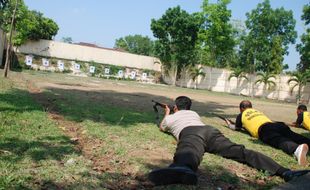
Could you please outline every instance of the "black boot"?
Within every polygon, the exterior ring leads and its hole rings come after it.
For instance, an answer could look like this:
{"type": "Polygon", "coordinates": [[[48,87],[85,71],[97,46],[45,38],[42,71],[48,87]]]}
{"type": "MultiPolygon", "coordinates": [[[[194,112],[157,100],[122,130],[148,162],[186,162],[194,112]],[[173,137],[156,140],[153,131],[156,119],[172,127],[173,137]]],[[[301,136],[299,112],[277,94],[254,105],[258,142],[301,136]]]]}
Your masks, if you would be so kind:
{"type": "Polygon", "coordinates": [[[286,182],[294,179],[306,174],[310,172],[310,170],[297,170],[295,171],[289,170],[287,171],[282,174],[282,177],[286,182]]]}
{"type": "Polygon", "coordinates": [[[150,181],[151,181],[156,185],[164,185],[175,184],[179,184],[196,185],[198,180],[197,177],[196,173],[189,168],[187,167],[166,167],[168,168],[157,169],[150,172],[148,177],[150,181]]]}

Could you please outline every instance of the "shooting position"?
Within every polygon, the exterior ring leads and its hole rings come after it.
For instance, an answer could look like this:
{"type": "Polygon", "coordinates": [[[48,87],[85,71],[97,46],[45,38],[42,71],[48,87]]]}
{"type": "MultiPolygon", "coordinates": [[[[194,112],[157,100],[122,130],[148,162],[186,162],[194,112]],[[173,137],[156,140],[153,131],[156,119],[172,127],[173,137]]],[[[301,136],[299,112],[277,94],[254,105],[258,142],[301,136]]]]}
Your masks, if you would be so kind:
{"type": "Polygon", "coordinates": [[[302,104],[298,106],[297,109],[296,114],[297,112],[297,117],[296,122],[294,122],[290,125],[289,126],[293,127],[302,128],[310,131],[310,112],[307,111],[307,106],[306,106],[302,104]]]}
{"type": "Polygon", "coordinates": [[[178,96],[175,101],[175,105],[173,108],[174,113],[172,115],[170,109],[166,104],[165,109],[165,115],[159,127],[162,132],[169,132],[176,138],[178,142],[175,154],[174,155],[173,162],[169,167],[154,170],[149,173],[149,179],[156,185],[183,184],[196,185],[198,180],[196,172],[205,152],[216,154],[228,159],[231,159],[257,169],[267,171],[272,175],[276,175],[282,177],[286,182],[292,179],[310,172],[307,170],[293,171],[283,167],[268,157],[258,152],[247,149],[242,145],[236,144],[227,139],[218,129],[204,124],[201,120],[199,115],[195,112],[190,110],[192,104],[191,99],[185,96],[178,96]]]}
{"type": "Polygon", "coordinates": [[[294,155],[297,159],[299,165],[304,166],[308,166],[307,158],[307,154],[310,144],[310,139],[303,136],[290,130],[290,128],[285,123],[281,122],[273,122],[265,115],[261,112],[252,108],[252,103],[247,100],[242,100],[239,106],[240,114],[236,118],[236,122],[232,123],[227,120],[226,121],[227,126],[231,129],[237,131],[246,130],[252,137],[260,139],[263,142],[275,148],[280,149],[290,155],[294,155]]]}

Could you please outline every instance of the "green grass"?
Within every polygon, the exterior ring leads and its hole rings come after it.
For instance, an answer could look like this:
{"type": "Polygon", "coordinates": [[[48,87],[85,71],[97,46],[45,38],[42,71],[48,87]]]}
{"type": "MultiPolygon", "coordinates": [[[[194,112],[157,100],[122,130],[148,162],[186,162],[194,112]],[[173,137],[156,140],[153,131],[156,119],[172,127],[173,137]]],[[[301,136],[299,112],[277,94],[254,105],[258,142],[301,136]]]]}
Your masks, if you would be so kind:
{"type": "MultiPolygon", "coordinates": [[[[49,88],[39,94],[49,100],[49,105],[42,106],[35,102],[33,98],[37,94],[29,94],[22,83],[14,80],[1,80],[0,85],[0,189],[99,189],[109,188],[120,189],[126,188],[126,186],[117,186],[117,184],[127,184],[130,188],[130,181],[134,181],[138,177],[145,178],[150,169],[166,166],[171,163],[176,145],[172,136],[160,132],[156,126],[152,109],[145,109],[137,108],[131,104],[123,106],[117,105],[105,99],[104,95],[133,97],[127,94],[100,90],[87,91],[72,89],[49,88]],[[101,141],[98,146],[90,151],[91,155],[85,156],[57,125],[57,121],[51,120],[45,111],[47,107],[59,114],[79,128],[87,138],[101,141]],[[93,170],[93,158],[104,158],[104,166],[111,168],[105,172],[101,173],[93,170]],[[74,160],[74,164],[67,164],[69,159],[74,160]],[[165,159],[160,159],[162,153],[165,159]]],[[[202,183],[195,187],[176,185],[153,188],[157,189],[211,189],[224,188],[229,186],[239,189],[269,189],[284,182],[278,177],[269,177],[267,173],[253,169],[228,159],[206,153],[200,167],[202,183]],[[265,181],[261,185],[259,181],[265,181]]],[[[209,96],[222,96],[226,98],[236,99],[241,98],[221,93],[214,93],[209,91],[141,84],[127,81],[117,81],[89,78],[78,78],[61,74],[49,74],[42,72],[27,71],[24,75],[29,80],[35,81],[39,80],[79,87],[92,80],[97,80],[101,83],[121,83],[127,86],[141,86],[148,89],[157,90],[170,90],[182,93],[190,93],[209,96]]],[[[232,131],[221,125],[218,119],[206,114],[201,118],[207,123],[217,128],[224,133],[226,137],[239,144],[243,144],[248,148],[261,152],[269,156],[284,166],[295,169],[301,169],[294,158],[280,151],[265,145],[248,135],[232,131]]],[[[294,129],[299,133],[305,133],[305,131],[294,129]]]]}
{"type": "Polygon", "coordinates": [[[55,122],[47,118],[47,113],[43,111],[42,106],[35,103],[28,92],[23,89],[13,88],[11,81],[1,79],[0,88],[0,189],[56,189],[60,187],[65,187],[69,189],[75,189],[75,184],[79,183],[92,184],[99,184],[99,180],[92,177],[85,177],[85,174],[90,173],[90,162],[81,157],[81,153],[76,149],[68,137],[64,135],[60,129],[56,127],[55,122]],[[75,163],[71,165],[65,165],[69,159],[74,159],[75,163]]]}

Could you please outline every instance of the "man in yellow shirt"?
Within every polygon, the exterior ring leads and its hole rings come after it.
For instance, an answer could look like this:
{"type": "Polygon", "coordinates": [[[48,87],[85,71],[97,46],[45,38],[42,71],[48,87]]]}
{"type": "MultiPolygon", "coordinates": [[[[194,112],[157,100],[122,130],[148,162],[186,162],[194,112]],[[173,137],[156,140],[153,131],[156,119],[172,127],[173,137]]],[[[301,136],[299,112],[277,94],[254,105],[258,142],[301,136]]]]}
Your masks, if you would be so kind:
{"type": "Polygon", "coordinates": [[[303,128],[310,131],[310,112],[307,111],[307,107],[304,105],[302,104],[297,107],[297,118],[296,122],[294,122],[292,126],[294,127],[303,128]]]}
{"type": "Polygon", "coordinates": [[[265,115],[261,112],[252,108],[252,103],[247,100],[243,100],[239,106],[240,110],[240,114],[237,116],[235,124],[233,124],[228,120],[226,120],[228,127],[234,130],[239,130],[244,129],[248,132],[254,137],[259,139],[265,143],[271,146],[282,150],[290,155],[294,155],[298,160],[298,164],[303,166],[307,166],[307,154],[310,144],[310,139],[307,138],[290,130],[290,129],[285,123],[281,122],[273,122],[265,115]]]}

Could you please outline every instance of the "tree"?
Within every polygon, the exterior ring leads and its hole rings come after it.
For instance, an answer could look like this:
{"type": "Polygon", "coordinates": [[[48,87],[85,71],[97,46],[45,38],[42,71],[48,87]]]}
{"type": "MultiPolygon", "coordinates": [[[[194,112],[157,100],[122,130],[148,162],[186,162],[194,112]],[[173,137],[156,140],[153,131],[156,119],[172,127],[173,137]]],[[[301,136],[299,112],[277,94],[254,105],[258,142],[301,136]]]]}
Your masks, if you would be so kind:
{"type": "MultiPolygon", "coordinates": [[[[309,55],[310,49],[310,28],[307,28],[306,33],[301,36],[301,43],[296,46],[296,48],[300,55],[300,61],[297,65],[297,69],[301,72],[303,72],[310,68],[310,53],[309,55]]],[[[302,20],[304,20],[306,25],[308,25],[310,22],[310,4],[304,6],[303,11],[302,20]]]]}
{"type": "Polygon", "coordinates": [[[139,35],[129,35],[122,38],[116,39],[115,43],[114,48],[119,48],[127,51],[134,54],[150,56],[154,55],[154,43],[149,37],[145,36],[146,37],[139,35]]]}
{"type": "Polygon", "coordinates": [[[227,9],[227,6],[230,2],[230,0],[219,0],[217,4],[210,4],[208,0],[204,0],[202,8],[203,10],[202,12],[204,20],[203,21],[203,26],[199,33],[200,38],[202,46],[206,52],[208,52],[210,55],[209,65],[218,67],[222,68],[228,66],[229,63],[233,56],[232,57],[234,50],[235,42],[233,37],[234,33],[233,26],[229,23],[231,15],[231,11],[227,9]]]}
{"type": "Polygon", "coordinates": [[[70,37],[63,37],[61,41],[65,43],[73,44],[71,43],[73,43],[73,39],[70,37]]]}
{"type": "Polygon", "coordinates": [[[192,80],[193,80],[195,84],[194,89],[197,89],[198,81],[199,80],[197,80],[199,76],[205,77],[206,73],[204,72],[202,67],[196,68],[198,67],[191,67],[190,72],[190,76],[192,80]]]}
{"type": "MultiPolygon", "coordinates": [[[[257,84],[263,83],[264,87],[263,85],[263,93],[266,93],[268,89],[269,90],[275,87],[276,85],[276,83],[272,80],[270,79],[276,79],[276,75],[271,73],[266,72],[264,73],[257,73],[257,76],[260,76],[260,79],[256,80],[255,83],[256,84],[257,84]]],[[[264,97],[267,97],[267,94],[265,94],[264,97]]]]}
{"type": "Polygon", "coordinates": [[[0,26],[8,36],[6,59],[5,66],[5,76],[7,76],[7,72],[9,68],[10,55],[11,53],[12,45],[19,46],[27,40],[50,39],[57,34],[58,28],[57,24],[55,22],[48,18],[43,17],[42,13],[35,11],[29,11],[23,0],[18,0],[14,1],[4,1],[6,2],[5,6],[1,9],[0,14],[0,26]]]}
{"type": "Polygon", "coordinates": [[[247,18],[246,23],[247,28],[249,32],[247,36],[243,38],[244,41],[241,49],[241,53],[242,61],[249,65],[254,64],[254,59],[256,62],[254,70],[259,71],[279,74],[285,67],[283,64],[283,56],[288,53],[288,48],[289,44],[294,43],[297,36],[296,30],[294,30],[296,21],[294,20],[292,11],[286,11],[283,7],[275,9],[271,8],[269,0],[265,0],[263,3],[259,3],[256,8],[249,13],[246,14],[247,18]]]}
{"type": "Polygon", "coordinates": [[[16,13],[18,5],[18,0],[16,0],[14,9],[11,21],[9,33],[9,39],[7,48],[6,53],[6,57],[4,69],[4,77],[7,77],[9,68],[10,53],[12,45],[12,36],[14,24],[16,13]]]}
{"type": "Polygon", "coordinates": [[[246,80],[248,80],[248,77],[245,75],[247,75],[245,71],[244,73],[244,70],[239,67],[236,68],[232,70],[234,71],[230,74],[230,75],[228,79],[229,81],[233,78],[235,78],[233,77],[237,78],[237,88],[239,87],[241,79],[244,78],[246,80]]]}
{"type": "Polygon", "coordinates": [[[306,86],[307,82],[310,82],[310,72],[309,70],[306,72],[299,72],[293,73],[291,78],[287,81],[287,84],[290,85],[290,83],[294,83],[292,87],[291,88],[291,94],[298,85],[298,92],[296,97],[297,103],[299,103],[301,99],[301,93],[302,89],[306,86]]]}
{"type": "Polygon", "coordinates": [[[198,36],[199,27],[201,26],[199,14],[190,14],[183,10],[178,6],[173,8],[169,8],[161,18],[157,20],[152,19],[151,24],[151,30],[153,31],[153,35],[158,39],[155,43],[155,51],[156,55],[160,58],[164,68],[163,69],[167,71],[173,69],[175,70],[174,79],[174,85],[175,85],[181,71],[181,70],[189,65],[194,65],[196,60],[196,54],[195,47],[198,36]]]}
{"type": "Polygon", "coordinates": [[[58,30],[59,29],[57,24],[52,20],[48,18],[44,17],[42,13],[35,11],[26,11],[25,16],[21,21],[16,24],[16,35],[14,39],[14,45],[18,46],[26,42],[26,40],[37,40],[41,39],[52,40],[53,37],[57,34],[58,30]]]}

